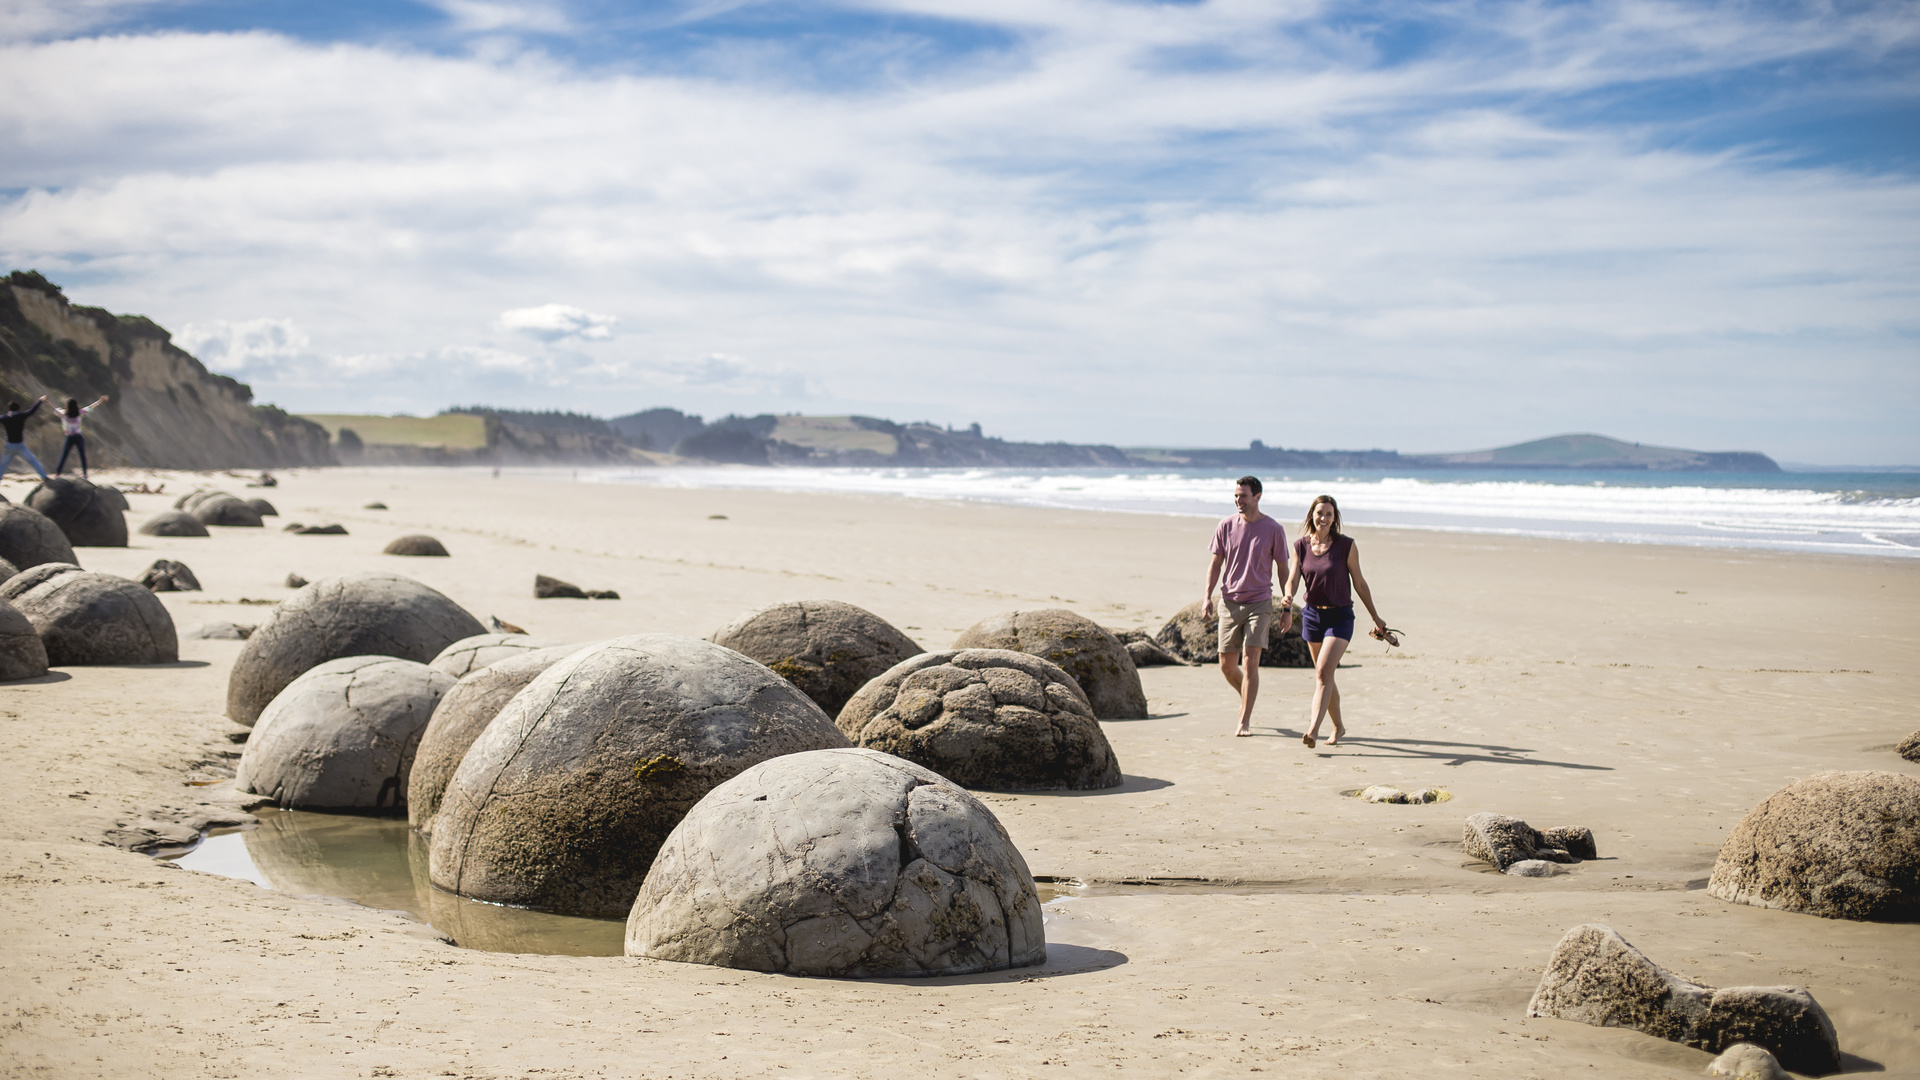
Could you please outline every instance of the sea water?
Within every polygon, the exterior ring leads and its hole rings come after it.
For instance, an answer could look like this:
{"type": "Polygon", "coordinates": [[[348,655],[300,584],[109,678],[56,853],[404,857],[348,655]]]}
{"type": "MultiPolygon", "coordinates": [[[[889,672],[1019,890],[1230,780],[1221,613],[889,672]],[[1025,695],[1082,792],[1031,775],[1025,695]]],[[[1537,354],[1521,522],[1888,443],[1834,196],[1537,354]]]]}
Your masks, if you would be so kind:
{"type": "MultiPolygon", "coordinates": [[[[1560,539],[1806,551],[1903,557],[1920,556],[1920,473],[1848,472],[1726,473],[1465,469],[1459,470],[1252,470],[1264,480],[1263,510],[1291,525],[1318,494],[1335,496],[1348,527],[1378,526],[1560,539]]],[[[1041,507],[1215,517],[1232,512],[1233,482],[1244,470],[1157,468],[1106,469],[920,468],[759,468],[720,466],[597,471],[580,479],[686,488],[725,488],[995,502],[1041,507]]]]}

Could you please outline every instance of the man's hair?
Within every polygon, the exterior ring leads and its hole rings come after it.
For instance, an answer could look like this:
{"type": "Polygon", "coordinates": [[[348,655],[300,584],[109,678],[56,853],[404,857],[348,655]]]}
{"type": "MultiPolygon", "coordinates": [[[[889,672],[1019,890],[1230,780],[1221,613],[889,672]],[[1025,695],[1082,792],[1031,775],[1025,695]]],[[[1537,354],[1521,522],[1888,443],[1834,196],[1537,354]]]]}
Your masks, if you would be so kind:
{"type": "Polygon", "coordinates": [[[8,404],[8,412],[18,411],[21,407],[17,401],[10,401],[8,404]]]}
{"type": "Polygon", "coordinates": [[[1262,494],[1262,483],[1257,477],[1250,475],[1241,477],[1236,483],[1236,486],[1244,486],[1252,490],[1256,496],[1262,494]]]}

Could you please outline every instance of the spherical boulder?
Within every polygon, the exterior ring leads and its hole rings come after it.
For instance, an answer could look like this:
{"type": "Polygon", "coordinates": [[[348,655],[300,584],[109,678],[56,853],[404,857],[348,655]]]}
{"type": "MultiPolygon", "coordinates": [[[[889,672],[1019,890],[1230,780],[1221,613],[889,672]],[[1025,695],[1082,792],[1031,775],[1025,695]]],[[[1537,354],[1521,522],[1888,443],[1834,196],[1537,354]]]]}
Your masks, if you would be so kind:
{"type": "Polygon", "coordinates": [[[279,516],[276,508],[265,498],[253,497],[242,500],[262,518],[269,516],[279,516]]]}
{"type": "Polygon", "coordinates": [[[476,738],[499,713],[534,678],[564,658],[589,646],[587,642],[532,650],[515,650],[512,655],[465,674],[441,700],[421,737],[408,785],[407,802],[410,826],[429,834],[447,785],[476,738]]]}
{"type": "Polygon", "coordinates": [[[32,625],[44,644],[50,666],[170,663],[178,659],[177,633],[169,613],[153,593],[137,582],[69,564],[44,563],[19,573],[0,586],[0,598],[11,602],[32,625]]]}
{"type": "Polygon", "coordinates": [[[58,525],[38,511],[28,506],[16,504],[0,504],[0,556],[20,572],[45,563],[77,564],[73,548],[58,525]]]}
{"type": "Polygon", "coordinates": [[[848,741],[812,701],[763,666],[706,641],[647,633],[601,642],[565,658],[534,678],[476,738],[449,782],[433,824],[429,864],[434,885],[470,898],[572,914],[615,918],[627,914],[661,842],[691,807],[713,787],[762,761],[785,754],[846,746],[848,741]]]}
{"type": "Polygon", "coordinates": [[[241,758],[236,779],[237,790],[268,796],[283,808],[343,811],[398,812],[406,807],[410,771],[421,736],[441,698],[457,684],[454,678],[416,662],[385,656],[354,656],[332,660],[312,668],[290,683],[262,712],[241,758]]]}
{"type": "Polygon", "coordinates": [[[925,651],[906,635],[876,615],[854,605],[832,600],[783,602],[749,612],[713,634],[709,640],[761,662],[796,685],[831,716],[837,715],[848,699],[865,684],[900,661],[925,651]]]}
{"type": "Polygon", "coordinates": [[[1040,899],[1024,859],[987,806],[940,775],[893,756],[862,749],[830,749],[790,755],[763,762],[718,786],[691,810],[664,842],[628,917],[625,952],[634,956],[810,976],[904,976],[968,974],[1044,963],[1046,954],[1040,899]]]}
{"type": "MultiPolygon", "coordinates": [[[[1194,601],[1176,612],[1153,638],[1156,642],[1173,654],[1193,664],[1211,665],[1218,662],[1218,621],[1204,617],[1203,601],[1194,601]]],[[[1286,632],[1281,633],[1278,628],[1279,609],[1276,602],[1275,619],[1267,648],[1263,650],[1260,659],[1260,667],[1312,668],[1313,664],[1311,651],[1300,632],[1301,621],[1298,611],[1286,632]]]]}
{"type": "Polygon", "coordinates": [[[414,534],[400,537],[390,542],[383,550],[384,554],[402,556],[439,557],[448,557],[449,553],[441,542],[432,536],[421,534],[414,534]]]}
{"type": "Polygon", "coordinates": [[[1029,654],[1004,650],[971,649],[925,654],[907,659],[869,683],[844,706],[836,723],[857,745],[883,751],[922,765],[966,787],[999,790],[1094,790],[1119,786],[1123,777],[1117,759],[1077,682],[1057,665],[1029,654]]]}
{"type": "Polygon", "coordinates": [[[127,502],[117,489],[110,486],[97,486],[84,479],[54,477],[44,481],[29,493],[25,503],[52,519],[73,546],[126,547],[128,540],[128,532],[123,511],[127,502]]]}
{"type": "Polygon", "coordinates": [[[229,493],[215,489],[200,488],[183,495],[174,502],[174,509],[186,512],[191,512],[203,501],[218,496],[234,497],[229,493]]]}
{"type": "Polygon", "coordinates": [[[1722,900],[1836,918],[1891,922],[1920,922],[1920,778],[1880,771],[1820,773],[1776,791],[1741,819],[1724,841],[1708,883],[1708,892],[1722,900]]]}
{"type": "Polygon", "coordinates": [[[204,525],[234,527],[262,527],[263,523],[260,515],[243,500],[231,495],[218,493],[197,503],[188,512],[204,525]]]}
{"type": "Polygon", "coordinates": [[[156,514],[141,525],[137,531],[144,535],[179,537],[206,537],[210,535],[206,526],[191,514],[178,510],[167,510],[156,514]]]}
{"type": "Polygon", "coordinates": [[[564,643],[521,633],[484,633],[454,642],[446,647],[429,662],[429,666],[458,678],[463,678],[492,664],[530,652],[552,648],[564,643]]]}
{"type": "Polygon", "coordinates": [[[1139,719],[1148,716],[1146,698],[1130,654],[1114,636],[1090,620],[1064,609],[1007,612],[987,619],[960,633],[952,648],[1012,650],[1042,657],[1063,669],[1077,681],[1098,719],[1139,719]]]}
{"type": "Polygon", "coordinates": [[[453,642],[484,632],[476,618],[439,592],[415,580],[392,573],[362,572],[320,579],[293,593],[248,639],[229,674],[227,716],[250,727],[268,703],[300,674],[326,661],[348,656],[389,655],[425,664],[453,642]]]}
{"type": "Polygon", "coordinates": [[[7,600],[0,599],[0,682],[37,677],[48,671],[48,657],[43,643],[33,624],[7,600]]]}

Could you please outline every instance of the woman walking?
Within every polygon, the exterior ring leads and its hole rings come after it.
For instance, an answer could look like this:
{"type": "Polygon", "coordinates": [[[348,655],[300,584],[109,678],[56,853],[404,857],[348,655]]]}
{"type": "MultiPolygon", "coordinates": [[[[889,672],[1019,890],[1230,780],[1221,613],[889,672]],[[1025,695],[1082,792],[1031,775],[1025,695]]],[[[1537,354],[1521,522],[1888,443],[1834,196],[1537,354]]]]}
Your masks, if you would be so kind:
{"type": "Polygon", "coordinates": [[[1355,541],[1341,533],[1339,508],[1332,496],[1322,495],[1309,506],[1303,525],[1303,535],[1295,541],[1293,566],[1287,583],[1285,603],[1290,607],[1302,578],[1306,583],[1301,630],[1314,660],[1316,679],[1312,722],[1301,740],[1309,749],[1316,745],[1322,720],[1331,718],[1333,731],[1328,744],[1337,746],[1345,733],[1335,675],[1339,660],[1351,643],[1355,618],[1351,597],[1357,593],[1374,621],[1377,633],[1384,634],[1388,629],[1375,608],[1367,582],[1362,574],[1355,541]]]}
{"type": "Polygon", "coordinates": [[[76,450],[83,473],[83,479],[90,479],[84,437],[81,430],[83,416],[108,401],[108,396],[103,394],[99,399],[84,408],[78,405],[77,399],[68,398],[61,421],[65,437],[62,453],[53,473],[58,477],[63,471],[69,452],[76,450]]]}

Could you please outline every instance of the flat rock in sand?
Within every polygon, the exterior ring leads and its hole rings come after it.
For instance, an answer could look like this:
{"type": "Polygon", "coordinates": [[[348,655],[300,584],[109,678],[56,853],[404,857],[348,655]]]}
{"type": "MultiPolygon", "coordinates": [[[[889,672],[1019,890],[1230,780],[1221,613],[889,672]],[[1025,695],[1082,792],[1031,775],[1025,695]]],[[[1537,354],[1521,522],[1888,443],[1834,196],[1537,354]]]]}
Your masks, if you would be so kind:
{"type": "MultiPolygon", "coordinates": [[[[1537,831],[1526,822],[1506,815],[1483,812],[1469,816],[1465,822],[1462,844],[1468,857],[1491,863],[1505,873],[1516,863],[1534,860],[1563,863],[1571,863],[1598,857],[1591,831],[1578,827],[1563,827],[1537,831]]],[[[1537,874],[1522,874],[1521,876],[1545,876],[1537,874]]]]}
{"type": "Polygon", "coordinates": [[[1834,918],[1895,922],[1920,922],[1920,778],[1883,771],[1820,773],[1776,791],[1739,821],[1723,842],[1707,890],[1722,900],[1834,918]]]}
{"type": "Polygon", "coordinates": [[[207,527],[191,514],[180,510],[167,510],[156,514],[141,525],[138,530],[143,535],[178,537],[206,537],[210,535],[207,527]]]}

